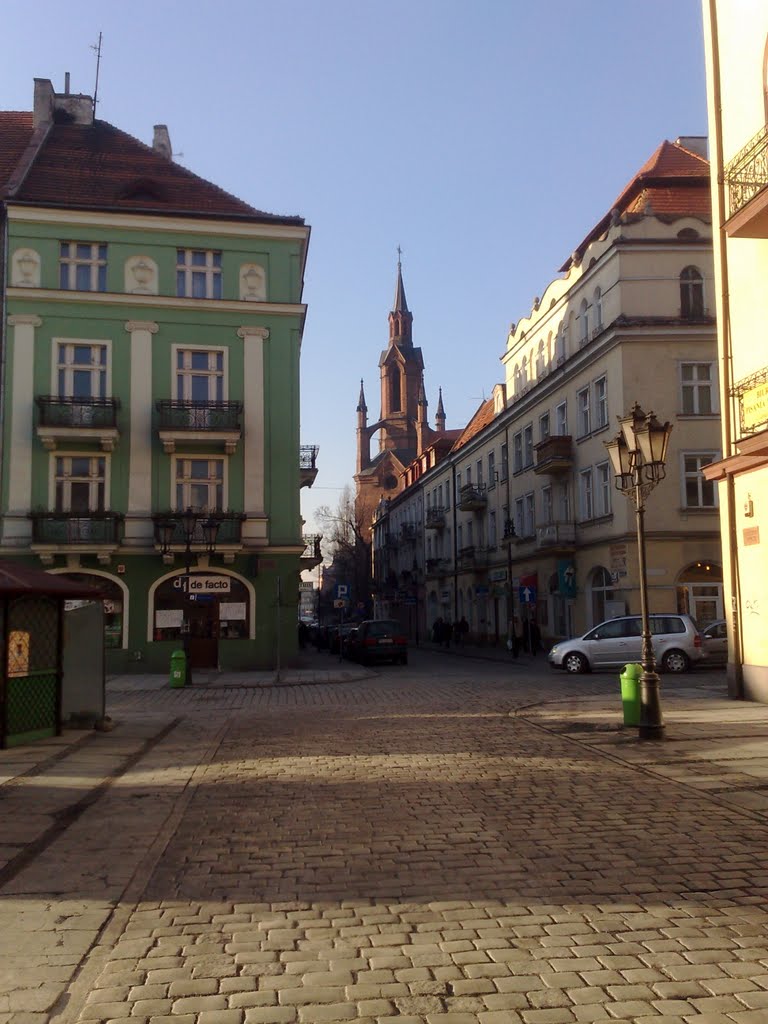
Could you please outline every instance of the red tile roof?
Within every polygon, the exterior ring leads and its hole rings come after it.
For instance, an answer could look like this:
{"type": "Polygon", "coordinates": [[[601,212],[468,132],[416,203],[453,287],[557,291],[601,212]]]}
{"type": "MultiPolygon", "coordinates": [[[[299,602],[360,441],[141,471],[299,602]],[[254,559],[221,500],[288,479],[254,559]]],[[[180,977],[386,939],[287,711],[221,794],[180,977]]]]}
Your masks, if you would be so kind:
{"type": "MultiPolygon", "coordinates": [[[[609,210],[574,251],[582,258],[589,244],[604,233],[609,226],[614,210],[620,215],[648,213],[671,219],[688,216],[709,220],[711,216],[709,161],[678,143],[665,140],[639,170],[619,195],[609,210]]],[[[560,269],[565,273],[574,262],[571,256],[560,269]]]]}
{"type": "MultiPolygon", "coordinates": [[[[278,216],[257,209],[161,155],[128,134],[103,121],[97,120],[91,125],[54,123],[13,199],[21,203],[116,211],[195,215],[298,224],[304,224],[303,218],[278,216]]],[[[31,135],[32,114],[5,112],[0,114],[0,197],[4,191],[31,135]]]]}
{"type": "Polygon", "coordinates": [[[453,446],[452,451],[455,452],[466,444],[486,427],[493,419],[495,415],[495,403],[492,397],[481,404],[453,446]]]}

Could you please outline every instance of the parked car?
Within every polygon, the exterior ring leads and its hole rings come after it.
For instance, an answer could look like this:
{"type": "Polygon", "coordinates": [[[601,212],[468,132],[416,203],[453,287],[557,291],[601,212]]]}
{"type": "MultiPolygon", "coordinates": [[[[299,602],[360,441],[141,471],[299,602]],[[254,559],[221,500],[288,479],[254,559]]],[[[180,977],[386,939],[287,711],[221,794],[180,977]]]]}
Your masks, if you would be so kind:
{"type": "Polygon", "coordinates": [[[399,623],[394,620],[364,620],[358,627],[347,648],[347,656],[364,663],[375,661],[391,661],[395,663],[407,664],[408,658],[407,638],[403,633],[399,623]]]}
{"type": "MultiPolygon", "coordinates": [[[[555,643],[548,655],[549,663],[571,673],[581,673],[595,669],[620,667],[628,663],[639,663],[642,655],[642,625],[640,616],[623,616],[600,623],[582,636],[555,643]]],[[[701,634],[694,620],[687,614],[652,614],[649,618],[653,648],[658,666],[664,671],[672,673],[684,672],[703,657],[701,634]]]]}
{"type": "Polygon", "coordinates": [[[726,621],[723,619],[712,622],[702,630],[702,649],[708,664],[725,664],[728,660],[728,649],[727,626],[726,621]]]}
{"type": "Polygon", "coordinates": [[[332,627],[329,631],[328,646],[329,652],[337,654],[345,652],[350,639],[354,634],[357,628],[357,624],[351,622],[332,627]]]}

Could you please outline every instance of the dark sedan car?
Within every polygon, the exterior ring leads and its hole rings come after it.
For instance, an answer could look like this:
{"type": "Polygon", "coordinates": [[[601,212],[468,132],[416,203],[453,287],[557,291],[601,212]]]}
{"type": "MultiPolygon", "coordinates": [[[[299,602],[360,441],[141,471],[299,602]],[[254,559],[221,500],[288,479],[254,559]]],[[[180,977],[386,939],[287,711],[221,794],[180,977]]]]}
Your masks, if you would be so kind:
{"type": "Polygon", "coordinates": [[[363,663],[378,661],[391,661],[395,663],[407,664],[408,658],[407,638],[403,633],[399,623],[394,620],[364,620],[359,626],[347,647],[347,656],[363,663]]]}

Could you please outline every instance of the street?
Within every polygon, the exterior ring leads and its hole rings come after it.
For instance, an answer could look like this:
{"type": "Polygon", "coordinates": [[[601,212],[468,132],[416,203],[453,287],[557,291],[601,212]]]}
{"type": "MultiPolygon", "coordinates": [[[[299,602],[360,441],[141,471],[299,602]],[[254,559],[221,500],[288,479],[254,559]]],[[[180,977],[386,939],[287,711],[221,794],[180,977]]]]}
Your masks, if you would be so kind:
{"type": "MultiPolygon", "coordinates": [[[[156,689],[110,684],[108,709],[118,725],[48,768],[0,789],[7,822],[20,787],[38,787],[39,810],[124,755],[119,775],[31,855],[0,874],[0,1024],[82,1020],[214,1024],[297,1024],[349,1020],[383,1024],[567,1024],[580,1021],[640,1021],[757,1024],[768,1019],[768,831],[757,803],[762,780],[751,777],[750,802],[729,802],[699,766],[701,785],[641,760],[666,756],[619,734],[599,717],[618,697],[613,674],[572,677],[537,666],[413,651],[409,667],[383,667],[354,682],[311,686],[156,689]],[[579,742],[579,714],[591,723],[579,742]]],[[[688,715],[724,697],[724,675],[713,671],[663,679],[664,695],[688,715]]],[[[743,704],[746,738],[758,727],[743,704]]],[[[669,747],[683,760],[681,731],[669,747]]]]}

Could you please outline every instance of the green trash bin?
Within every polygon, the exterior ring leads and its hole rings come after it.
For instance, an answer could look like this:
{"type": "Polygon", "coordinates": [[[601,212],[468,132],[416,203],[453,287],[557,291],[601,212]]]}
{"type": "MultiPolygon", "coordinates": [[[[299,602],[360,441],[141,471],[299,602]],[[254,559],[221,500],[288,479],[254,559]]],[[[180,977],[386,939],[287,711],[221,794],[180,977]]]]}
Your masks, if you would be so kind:
{"type": "Polygon", "coordinates": [[[638,727],[640,720],[640,679],[643,671],[642,664],[627,664],[620,676],[622,703],[623,707],[624,725],[638,727]]]}
{"type": "Polygon", "coordinates": [[[186,680],[186,653],[182,650],[176,650],[171,655],[170,686],[173,688],[184,687],[186,680]]]}

